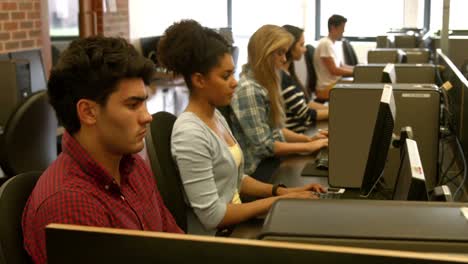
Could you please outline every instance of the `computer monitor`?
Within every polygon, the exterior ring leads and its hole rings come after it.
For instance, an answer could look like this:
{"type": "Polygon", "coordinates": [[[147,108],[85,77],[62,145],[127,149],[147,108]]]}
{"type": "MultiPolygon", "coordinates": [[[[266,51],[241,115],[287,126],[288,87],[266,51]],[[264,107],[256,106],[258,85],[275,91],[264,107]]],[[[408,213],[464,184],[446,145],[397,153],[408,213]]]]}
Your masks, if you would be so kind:
{"type": "MultiPolygon", "coordinates": [[[[418,64],[400,63],[395,65],[395,71],[398,78],[398,83],[406,83],[425,84],[436,83],[436,66],[432,64],[418,64]]],[[[381,73],[386,64],[361,64],[355,66],[353,73],[354,79],[354,83],[377,83],[381,82],[381,73]]]]}
{"type": "Polygon", "coordinates": [[[4,54],[0,54],[0,61],[3,61],[11,59],[10,58],[8,53],[2,53],[4,54]]]}
{"type": "Polygon", "coordinates": [[[395,71],[395,65],[392,63],[388,63],[385,67],[382,72],[382,83],[389,83],[393,84],[397,83],[397,79],[395,71]]]}
{"type": "MultiPolygon", "coordinates": [[[[355,199],[321,199],[317,200],[303,199],[279,199],[273,205],[265,219],[262,230],[258,237],[263,240],[296,242],[326,245],[360,247],[422,252],[428,253],[435,252],[468,256],[468,235],[467,220],[463,214],[465,205],[461,203],[406,201],[355,199]]],[[[358,260],[352,263],[360,263],[358,260]]]]}
{"type": "Polygon", "coordinates": [[[403,34],[398,34],[394,36],[394,44],[396,48],[415,48],[419,45],[418,44],[417,36],[413,35],[403,34]]]}
{"type": "Polygon", "coordinates": [[[365,169],[360,191],[361,196],[368,197],[371,192],[375,187],[383,174],[389,148],[390,148],[396,115],[396,111],[395,102],[393,94],[393,90],[391,85],[384,85],[373,132],[371,143],[369,150],[365,169]]]}
{"type": "Polygon", "coordinates": [[[45,90],[47,87],[45,69],[42,57],[42,53],[40,49],[33,49],[30,50],[17,51],[10,53],[11,59],[23,59],[28,60],[30,65],[31,78],[31,92],[33,93],[41,90],[45,90]]]}
{"type": "Polygon", "coordinates": [[[445,102],[449,112],[448,116],[450,128],[455,135],[459,138],[463,149],[465,157],[468,157],[468,135],[467,131],[468,125],[468,114],[466,106],[468,105],[468,81],[448,56],[447,56],[438,48],[436,58],[436,62],[439,66],[439,75],[441,83],[448,81],[451,83],[452,87],[447,93],[449,102],[445,102]]]}
{"type": "Polygon", "coordinates": [[[152,60],[156,65],[158,64],[157,57],[157,49],[159,41],[161,37],[162,36],[151,36],[153,37],[148,37],[140,38],[140,42],[142,53],[143,56],[152,60]]]}
{"type": "Polygon", "coordinates": [[[48,264],[63,263],[71,264],[78,263],[114,263],[118,264],[139,263],[195,263],[214,264],[225,263],[229,264],[288,263],[307,263],[312,261],[318,263],[360,263],[364,264],[385,263],[394,263],[398,264],[409,263],[421,264],[426,263],[450,263],[456,261],[468,261],[468,257],[446,254],[383,249],[351,247],[329,245],[280,242],[190,235],[143,231],[56,224],[52,224],[46,227],[46,237],[48,264]]]}
{"type": "Polygon", "coordinates": [[[425,201],[429,200],[424,172],[416,141],[408,138],[402,147],[400,168],[399,169],[397,179],[393,193],[393,200],[425,201]]]}

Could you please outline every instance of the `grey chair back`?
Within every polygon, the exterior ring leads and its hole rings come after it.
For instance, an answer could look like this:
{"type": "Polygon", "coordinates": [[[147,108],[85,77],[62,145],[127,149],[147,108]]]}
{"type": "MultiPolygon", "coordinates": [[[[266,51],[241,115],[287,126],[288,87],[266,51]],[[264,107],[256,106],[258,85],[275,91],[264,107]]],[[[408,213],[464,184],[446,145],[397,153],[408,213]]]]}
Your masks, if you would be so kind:
{"type": "Polygon", "coordinates": [[[23,244],[23,236],[21,224],[22,215],[24,207],[38,179],[42,172],[38,171],[26,172],[12,177],[0,187],[0,214],[2,219],[0,222],[0,263],[9,264],[14,264],[33,263],[25,250],[23,244]]]}

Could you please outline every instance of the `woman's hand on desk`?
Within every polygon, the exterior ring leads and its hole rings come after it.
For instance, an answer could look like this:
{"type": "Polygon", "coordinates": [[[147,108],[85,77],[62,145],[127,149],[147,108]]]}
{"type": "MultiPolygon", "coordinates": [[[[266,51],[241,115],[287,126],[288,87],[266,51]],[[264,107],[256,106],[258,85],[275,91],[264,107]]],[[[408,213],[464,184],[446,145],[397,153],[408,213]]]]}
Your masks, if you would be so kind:
{"type": "Polygon", "coordinates": [[[326,192],[325,188],[322,185],[318,184],[307,184],[305,185],[300,187],[290,188],[279,188],[277,193],[281,196],[285,196],[310,195],[316,195],[313,193],[322,193],[326,192]],[[307,194],[302,194],[304,193],[309,193],[307,194]]]}
{"type": "Polygon", "coordinates": [[[305,144],[305,148],[306,148],[304,152],[309,152],[311,153],[316,151],[320,149],[328,146],[328,137],[322,137],[324,138],[319,138],[312,141],[306,142],[308,143],[302,143],[305,144]]]}
{"type": "Polygon", "coordinates": [[[315,192],[309,191],[302,191],[300,192],[293,192],[278,196],[276,197],[279,199],[287,198],[292,199],[318,199],[318,197],[315,192]]]}
{"type": "Polygon", "coordinates": [[[317,131],[319,132],[314,135],[315,136],[310,137],[310,141],[313,141],[319,139],[328,138],[329,132],[328,134],[328,130],[324,130],[320,129],[317,131]]]}

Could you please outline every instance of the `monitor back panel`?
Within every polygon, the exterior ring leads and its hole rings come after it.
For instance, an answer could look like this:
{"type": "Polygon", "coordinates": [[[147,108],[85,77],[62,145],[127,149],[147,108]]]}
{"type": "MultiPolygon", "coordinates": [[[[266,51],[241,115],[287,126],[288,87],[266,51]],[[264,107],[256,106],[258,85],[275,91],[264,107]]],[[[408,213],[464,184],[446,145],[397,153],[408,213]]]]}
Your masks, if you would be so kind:
{"type": "MultiPolygon", "coordinates": [[[[436,79],[436,66],[431,64],[416,64],[402,63],[400,64],[395,64],[395,71],[396,75],[397,83],[412,83],[416,84],[429,83],[435,83],[436,79]]],[[[354,69],[354,83],[380,83],[382,79],[382,72],[386,64],[362,64],[360,65],[356,65],[354,69]]]]}
{"type": "MultiPolygon", "coordinates": [[[[383,86],[383,84],[339,84],[330,92],[329,145],[329,184],[336,187],[353,188],[360,188],[368,156],[369,148],[383,86]]],[[[405,126],[411,126],[420,151],[421,159],[428,185],[431,189],[436,183],[437,169],[440,95],[436,86],[429,84],[425,85],[397,84],[393,88],[396,107],[396,119],[394,133],[398,136],[401,128],[405,126]]],[[[391,148],[388,153],[387,161],[384,171],[384,179],[387,187],[392,188],[396,180],[400,160],[399,149],[391,148]]]]}
{"type": "Polygon", "coordinates": [[[460,212],[461,203],[431,202],[384,201],[368,200],[305,200],[284,199],[276,201],[266,218],[259,238],[266,240],[274,240],[346,246],[432,252],[449,252],[466,254],[468,250],[468,236],[467,221],[460,212]]]}
{"type": "Polygon", "coordinates": [[[399,54],[397,49],[375,49],[373,50],[369,50],[367,55],[367,59],[368,63],[396,63],[400,62],[399,54]]]}

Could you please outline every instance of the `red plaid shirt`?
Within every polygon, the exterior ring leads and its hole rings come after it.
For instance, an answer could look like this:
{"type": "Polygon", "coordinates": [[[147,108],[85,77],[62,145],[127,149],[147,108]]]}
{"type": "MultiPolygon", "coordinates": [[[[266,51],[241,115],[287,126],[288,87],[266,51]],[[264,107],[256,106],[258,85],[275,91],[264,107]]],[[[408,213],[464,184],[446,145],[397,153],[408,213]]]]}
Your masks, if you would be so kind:
{"type": "Polygon", "coordinates": [[[43,174],[39,179],[24,209],[22,223],[25,248],[35,263],[46,263],[45,226],[50,223],[62,223],[92,226],[120,228],[180,233],[184,232],[177,225],[169,211],[165,206],[156,186],[155,179],[144,161],[137,155],[127,155],[122,158],[120,166],[121,180],[120,187],[103,167],[96,163],[74,138],[65,132],[62,141],[62,152],[57,159],[43,174]]]}

